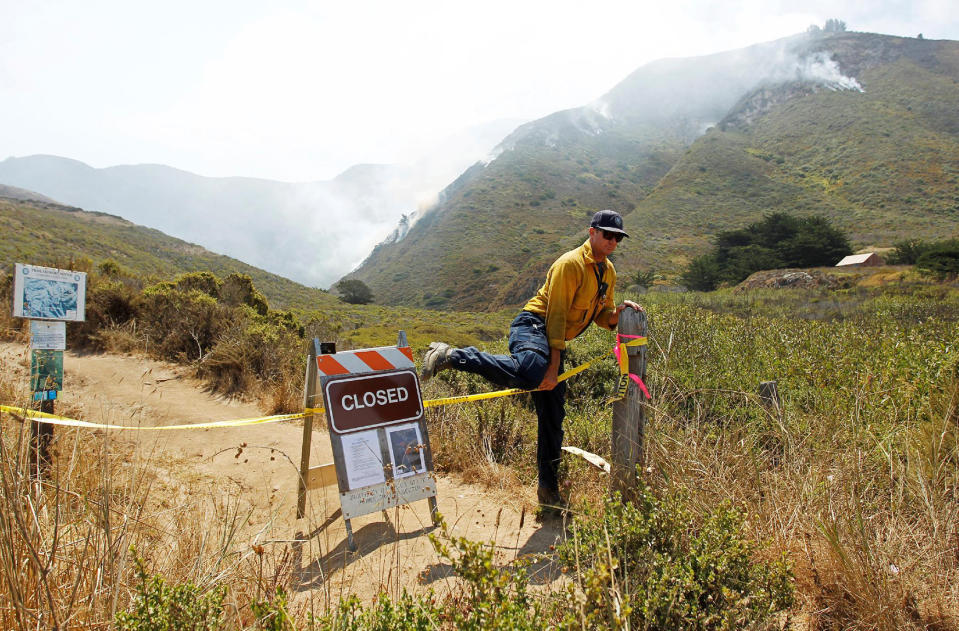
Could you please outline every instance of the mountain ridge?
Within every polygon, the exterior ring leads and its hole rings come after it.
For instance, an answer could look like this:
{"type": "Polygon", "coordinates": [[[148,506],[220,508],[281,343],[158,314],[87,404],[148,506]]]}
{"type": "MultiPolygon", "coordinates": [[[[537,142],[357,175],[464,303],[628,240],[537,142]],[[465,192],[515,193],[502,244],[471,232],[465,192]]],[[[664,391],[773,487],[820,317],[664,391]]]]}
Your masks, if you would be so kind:
{"type": "Polygon", "coordinates": [[[855,244],[889,244],[897,237],[956,231],[959,217],[954,200],[959,169],[959,119],[954,106],[959,100],[959,43],[948,40],[921,40],[861,32],[796,36],[703,57],[655,62],[636,70],[590,106],[559,112],[520,127],[505,140],[496,159],[471,172],[470,178],[412,226],[404,240],[376,248],[350,277],[362,280],[391,304],[467,309],[514,306],[529,297],[551,260],[584,239],[589,215],[605,207],[620,209],[634,238],[625,240],[615,258],[624,283],[632,272],[656,269],[674,277],[691,258],[708,250],[711,237],[719,231],[745,225],[772,211],[825,214],[850,232],[855,244]]]}

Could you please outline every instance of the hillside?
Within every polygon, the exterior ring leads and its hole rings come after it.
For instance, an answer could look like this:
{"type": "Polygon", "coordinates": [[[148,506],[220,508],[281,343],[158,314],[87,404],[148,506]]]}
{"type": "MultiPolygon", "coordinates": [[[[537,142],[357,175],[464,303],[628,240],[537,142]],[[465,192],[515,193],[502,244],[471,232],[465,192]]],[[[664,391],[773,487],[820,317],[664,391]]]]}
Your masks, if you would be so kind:
{"type": "Polygon", "coordinates": [[[445,190],[438,205],[415,224],[403,240],[378,246],[352,276],[366,281],[376,294],[398,304],[475,309],[519,304],[530,295],[557,253],[582,241],[590,213],[607,206],[622,211],[635,238],[625,241],[616,258],[621,274],[653,268],[675,276],[692,256],[706,252],[715,233],[747,224],[772,211],[825,214],[849,232],[855,246],[886,245],[901,237],[951,234],[959,230],[959,112],[959,43],[858,33],[835,33],[791,38],[699,58],[662,60],[643,66],[591,106],[554,114],[520,128],[501,145],[499,156],[487,164],[476,164],[445,190]]]}
{"type": "Polygon", "coordinates": [[[196,271],[210,271],[221,277],[237,272],[249,275],[257,288],[266,296],[273,308],[289,308],[316,309],[340,302],[336,298],[321,290],[307,287],[226,256],[213,253],[199,246],[169,236],[157,230],[143,227],[107,213],[91,212],[46,202],[26,201],[0,197],[0,230],[5,235],[0,244],[0,269],[10,273],[15,262],[64,266],[72,258],[87,257],[97,264],[109,258],[140,276],[154,276],[164,279],[180,273],[196,271]]]}

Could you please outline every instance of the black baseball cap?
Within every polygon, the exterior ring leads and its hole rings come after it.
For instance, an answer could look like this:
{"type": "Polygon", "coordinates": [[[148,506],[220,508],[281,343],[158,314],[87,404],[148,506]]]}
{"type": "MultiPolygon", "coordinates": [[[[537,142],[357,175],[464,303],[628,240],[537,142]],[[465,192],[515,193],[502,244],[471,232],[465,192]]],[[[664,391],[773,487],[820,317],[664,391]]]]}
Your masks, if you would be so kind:
{"type": "Polygon", "coordinates": [[[591,220],[590,227],[622,234],[626,237],[630,237],[623,228],[623,220],[620,214],[613,210],[605,209],[599,211],[594,214],[591,220]]]}

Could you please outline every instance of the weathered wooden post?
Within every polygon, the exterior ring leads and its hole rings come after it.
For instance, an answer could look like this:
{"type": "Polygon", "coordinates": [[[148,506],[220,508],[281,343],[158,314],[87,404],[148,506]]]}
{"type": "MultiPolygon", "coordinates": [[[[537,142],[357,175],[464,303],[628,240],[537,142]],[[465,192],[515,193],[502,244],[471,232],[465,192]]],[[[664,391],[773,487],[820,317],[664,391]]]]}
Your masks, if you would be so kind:
{"type": "MultiPolygon", "coordinates": [[[[53,424],[39,422],[34,420],[31,424],[30,469],[31,475],[37,479],[42,478],[48,471],[52,462],[49,451],[49,446],[53,439],[54,433],[54,428],[53,424]]],[[[51,415],[55,413],[54,403],[53,399],[40,399],[39,406],[39,412],[51,415]]]]}
{"type": "MultiPolygon", "coordinates": [[[[301,464],[298,485],[297,519],[303,518],[305,514],[307,486],[310,464],[313,419],[314,415],[308,412],[304,417],[303,438],[301,452],[301,464]]],[[[317,376],[316,357],[320,350],[321,345],[317,337],[309,342],[307,350],[307,362],[304,393],[304,410],[310,410],[316,407],[316,386],[317,376]]]]}
{"type": "Polygon", "coordinates": [[[777,381],[765,381],[759,383],[759,396],[764,407],[778,414],[781,412],[781,403],[778,391],[778,385],[777,381]]]}
{"type": "MultiPolygon", "coordinates": [[[[626,495],[637,487],[637,466],[642,462],[645,427],[645,415],[644,394],[635,382],[630,378],[626,397],[613,403],[612,439],[611,490],[619,491],[626,495]]],[[[647,318],[645,312],[628,308],[621,312],[618,324],[618,332],[624,342],[629,342],[637,337],[645,337],[647,333],[647,318]]],[[[628,372],[645,381],[646,371],[646,345],[627,346],[628,372]]]]}

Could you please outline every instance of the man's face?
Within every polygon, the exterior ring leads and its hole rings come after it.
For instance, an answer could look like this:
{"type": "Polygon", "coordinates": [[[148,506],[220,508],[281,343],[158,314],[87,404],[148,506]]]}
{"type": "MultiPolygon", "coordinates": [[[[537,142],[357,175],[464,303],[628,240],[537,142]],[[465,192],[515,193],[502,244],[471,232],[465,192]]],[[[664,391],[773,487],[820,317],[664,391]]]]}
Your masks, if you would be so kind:
{"type": "Polygon", "coordinates": [[[622,234],[603,230],[599,228],[590,228],[590,244],[595,256],[601,260],[614,252],[618,244],[617,238],[623,238],[622,234]]]}

